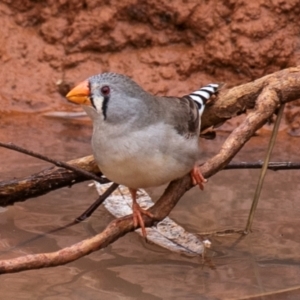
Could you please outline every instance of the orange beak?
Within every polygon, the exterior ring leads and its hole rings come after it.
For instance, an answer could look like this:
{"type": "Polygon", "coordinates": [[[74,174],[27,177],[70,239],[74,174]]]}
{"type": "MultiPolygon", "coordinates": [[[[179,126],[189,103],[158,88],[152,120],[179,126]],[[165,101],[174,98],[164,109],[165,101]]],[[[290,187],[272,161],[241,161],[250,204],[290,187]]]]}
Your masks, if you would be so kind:
{"type": "Polygon", "coordinates": [[[90,96],[90,92],[89,85],[87,80],[85,80],[72,89],[66,96],[67,100],[76,104],[91,105],[91,102],[89,96],[90,96]]]}

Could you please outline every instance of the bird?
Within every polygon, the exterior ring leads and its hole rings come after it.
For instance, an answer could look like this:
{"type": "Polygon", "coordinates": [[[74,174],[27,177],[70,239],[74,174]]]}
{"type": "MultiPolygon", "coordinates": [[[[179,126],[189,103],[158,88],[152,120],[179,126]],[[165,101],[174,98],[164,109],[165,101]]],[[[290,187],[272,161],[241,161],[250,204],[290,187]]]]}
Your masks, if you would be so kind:
{"type": "Polygon", "coordinates": [[[209,84],[183,97],[159,96],[153,95],[146,91],[128,76],[116,73],[107,72],[91,76],[73,88],[66,96],[68,101],[81,105],[93,123],[93,132],[91,144],[95,160],[101,171],[109,180],[128,187],[132,198],[133,222],[134,228],[141,227],[143,237],[146,237],[145,225],[142,216],[143,215],[153,218],[153,214],[141,208],[137,202],[137,190],[143,188],[154,187],[162,185],[190,173],[194,184],[203,189],[203,183],[207,181],[202,175],[197,164],[200,155],[198,139],[200,133],[201,117],[208,99],[219,90],[220,85],[216,83],[209,84]]]}

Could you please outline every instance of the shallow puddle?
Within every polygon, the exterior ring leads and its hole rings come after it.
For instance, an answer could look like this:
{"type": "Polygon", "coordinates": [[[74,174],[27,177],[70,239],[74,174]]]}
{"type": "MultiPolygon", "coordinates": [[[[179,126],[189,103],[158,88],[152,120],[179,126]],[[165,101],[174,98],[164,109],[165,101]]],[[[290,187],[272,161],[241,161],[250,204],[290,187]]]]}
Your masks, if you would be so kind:
{"type": "MultiPolygon", "coordinates": [[[[14,274],[1,275],[0,288],[2,297],[9,299],[226,299],[296,299],[300,291],[300,217],[299,191],[300,187],[300,171],[268,171],[255,219],[252,233],[244,237],[238,235],[216,236],[211,237],[212,247],[207,252],[205,261],[200,257],[190,257],[170,252],[155,245],[146,243],[135,233],[128,234],[103,250],[98,251],[67,265],[54,268],[28,271],[14,274]]],[[[67,229],[45,235],[50,230],[66,225],[83,212],[97,197],[97,191],[85,182],[69,188],[65,188],[25,202],[16,204],[0,211],[0,260],[27,254],[55,251],[98,233],[114,218],[102,207],[87,221],[67,229]]],[[[219,173],[208,181],[204,193],[195,188],[188,192],[173,211],[170,216],[190,232],[203,233],[227,229],[241,229],[245,226],[260,170],[228,170],[219,173]]],[[[11,142],[60,160],[67,160],[91,154],[90,145],[91,126],[88,121],[79,119],[72,120],[31,115],[27,116],[9,116],[1,118],[0,141],[11,142]]],[[[0,147],[0,180],[26,176],[49,166],[44,162],[0,147]]],[[[299,161],[300,140],[280,132],[271,161],[299,161]]],[[[238,155],[234,161],[256,161],[263,160],[270,132],[264,131],[262,136],[255,136],[238,155]]],[[[214,141],[202,140],[203,160],[217,152],[227,134],[221,132],[214,141]]]]}

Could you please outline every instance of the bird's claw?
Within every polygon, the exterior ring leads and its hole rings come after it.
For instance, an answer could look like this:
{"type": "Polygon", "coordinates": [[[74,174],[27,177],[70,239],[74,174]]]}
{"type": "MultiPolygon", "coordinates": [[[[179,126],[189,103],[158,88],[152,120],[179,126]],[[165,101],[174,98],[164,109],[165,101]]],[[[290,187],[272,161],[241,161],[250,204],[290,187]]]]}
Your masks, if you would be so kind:
{"type": "Polygon", "coordinates": [[[205,179],[200,171],[199,167],[195,166],[194,167],[191,172],[191,174],[193,185],[198,185],[201,190],[204,190],[204,185],[202,184],[207,182],[207,179],[205,179]]]}
{"type": "Polygon", "coordinates": [[[145,239],[147,235],[143,218],[142,219],[142,214],[147,216],[151,218],[154,218],[154,215],[148,211],[141,208],[138,203],[133,203],[132,210],[133,208],[133,224],[135,228],[139,225],[142,231],[142,234],[145,239]]]}

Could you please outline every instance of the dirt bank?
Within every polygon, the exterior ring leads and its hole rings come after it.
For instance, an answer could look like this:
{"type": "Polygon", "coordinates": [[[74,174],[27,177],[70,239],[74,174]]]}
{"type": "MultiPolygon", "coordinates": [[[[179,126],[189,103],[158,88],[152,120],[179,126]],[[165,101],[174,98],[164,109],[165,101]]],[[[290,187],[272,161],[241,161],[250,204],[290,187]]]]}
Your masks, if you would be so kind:
{"type": "MultiPolygon", "coordinates": [[[[199,1],[187,1],[181,0],[167,1],[149,0],[145,1],[131,0],[117,1],[75,0],[71,1],[63,0],[57,1],[3,0],[0,4],[0,48],[1,112],[19,111],[28,112],[53,110],[66,105],[63,96],[73,84],[95,73],[106,71],[116,71],[131,76],[146,89],[154,93],[173,95],[182,95],[210,81],[224,81],[230,86],[249,81],[280,69],[300,64],[300,21],[299,17],[300,9],[298,0],[244,1],[199,1]]],[[[289,108],[286,119],[296,135],[300,131],[300,109],[293,104],[289,108]]]]}

